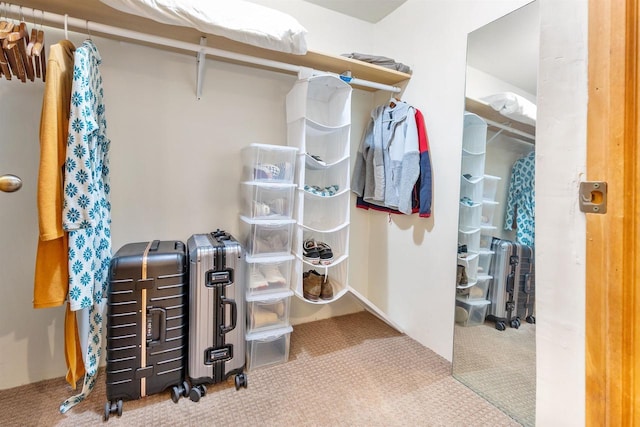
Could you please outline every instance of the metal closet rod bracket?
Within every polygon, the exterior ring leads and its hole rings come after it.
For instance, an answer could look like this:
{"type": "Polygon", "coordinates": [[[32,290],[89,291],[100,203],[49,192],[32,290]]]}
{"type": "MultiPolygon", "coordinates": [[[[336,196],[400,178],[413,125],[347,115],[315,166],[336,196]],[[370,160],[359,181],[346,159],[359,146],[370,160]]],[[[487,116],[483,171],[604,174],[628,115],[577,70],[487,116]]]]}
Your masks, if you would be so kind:
{"type": "MultiPolygon", "coordinates": [[[[206,52],[204,48],[201,48],[197,53],[197,70],[196,83],[196,96],[197,100],[200,100],[202,96],[203,85],[204,81],[206,60],[206,52]]],[[[207,41],[206,37],[200,37],[200,46],[206,47],[207,41]]]]}

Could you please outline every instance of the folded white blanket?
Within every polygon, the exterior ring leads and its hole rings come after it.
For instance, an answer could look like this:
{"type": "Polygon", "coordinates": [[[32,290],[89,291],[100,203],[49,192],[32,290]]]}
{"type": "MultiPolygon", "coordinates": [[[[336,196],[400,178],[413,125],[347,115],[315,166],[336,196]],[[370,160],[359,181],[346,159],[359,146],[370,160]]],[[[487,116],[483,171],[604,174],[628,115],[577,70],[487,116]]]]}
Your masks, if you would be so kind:
{"type": "Polygon", "coordinates": [[[536,105],[525,98],[512,92],[504,92],[495,94],[481,98],[481,100],[487,103],[495,110],[506,117],[510,118],[517,121],[535,126],[536,122],[536,116],[537,110],[536,105]]]}
{"type": "Polygon", "coordinates": [[[99,0],[120,11],[151,19],[166,24],[183,26],[195,28],[205,33],[222,36],[237,41],[267,49],[302,55],[307,52],[306,37],[307,30],[294,18],[285,13],[243,0],[224,1],[200,0],[99,0]]]}

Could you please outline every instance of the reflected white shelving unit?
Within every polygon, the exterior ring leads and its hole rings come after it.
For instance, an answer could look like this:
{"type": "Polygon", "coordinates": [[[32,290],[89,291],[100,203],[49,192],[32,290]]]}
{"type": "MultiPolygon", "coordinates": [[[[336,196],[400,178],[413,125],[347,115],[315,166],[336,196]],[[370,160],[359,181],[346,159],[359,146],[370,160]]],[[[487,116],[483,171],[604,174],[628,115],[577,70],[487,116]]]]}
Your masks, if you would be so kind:
{"type": "Polygon", "coordinates": [[[482,322],[468,322],[470,313],[463,313],[468,310],[470,300],[479,301],[473,305],[476,310],[482,308],[485,312],[488,305],[487,296],[492,277],[487,274],[494,254],[490,249],[491,240],[496,228],[493,224],[494,213],[498,204],[495,200],[497,182],[500,178],[484,174],[486,151],[487,123],[478,115],[466,112],[464,116],[464,125],[460,192],[458,245],[466,245],[467,251],[466,256],[458,254],[457,264],[465,267],[467,278],[467,284],[457,284],[457,309],[456,322],[466,326],[481,324],[482,322]]]}
{"type": "Polygon", "coordinates": [[[351,86],[335,75],[326,74],[297,80],[286,99],[288,131],[288,145],[298,148],[296,175],[297,192],[294,209],[294,217],[297,222],[294,232],[292,250],[295,255],[291,281],[295,295],[310,303],[321,304],[340,298],[349,290],[348,283],[350,192],[349,184],[350,168],[351,86]],[[333,300],[309,301],[303,297],[302,273],[313,269],[327,276],[333,287],[333,300]],[[303,259],[303,241],[309,238],[328,244],[332,249],[334,260],[330,265],[324,266],[309,263],[303,259]]]}

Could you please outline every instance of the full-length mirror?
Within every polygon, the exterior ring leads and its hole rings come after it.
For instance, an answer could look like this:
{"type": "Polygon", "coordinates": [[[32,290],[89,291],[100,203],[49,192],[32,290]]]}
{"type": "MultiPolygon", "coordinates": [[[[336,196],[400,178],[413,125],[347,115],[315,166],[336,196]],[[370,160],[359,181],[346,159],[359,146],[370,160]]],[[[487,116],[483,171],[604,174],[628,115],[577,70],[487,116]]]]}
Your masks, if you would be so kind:
{"type": "Polygon", "coordinates": [[[536,368],[535,319],[534,190],[536,98],[539,33],[539,13],[537,0],[469,34],[468,39],[466,88],[460,193],[453,370],[453,376],[525,426],[535,426],[536,368]]]}

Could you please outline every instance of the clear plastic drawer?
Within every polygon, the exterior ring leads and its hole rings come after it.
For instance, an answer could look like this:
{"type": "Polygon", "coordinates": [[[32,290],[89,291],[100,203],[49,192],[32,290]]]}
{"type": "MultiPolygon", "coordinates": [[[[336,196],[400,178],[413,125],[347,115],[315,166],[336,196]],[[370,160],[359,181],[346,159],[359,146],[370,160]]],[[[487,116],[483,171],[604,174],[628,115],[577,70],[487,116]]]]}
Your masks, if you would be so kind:
{"type": "Polygon", "coordinates": [[[261,256],[267,256],[286,255],[291,254],[293,226],[296,221],[292,219],[272,220],[259,220],[240,216],[240,229],[239,240],[243,245],[246,251],[247,255],[256,257],[261,256]]]}
{"type": "Polygon", "coordinates": [[[242,181],[261,181],[272,182],[293,183],[294,177],[297,148],[295,147],[272,145],[253,143],[246,147],[242,151],[243,168],[242,181]]]}
{"type": "Polygon", "coordinates": [[[252,332],[285,327],[289,325],[289,319],[290,297],[294,294],[290,289],[286,291],[264,295],[253,294],[246,297],[247,309],[247,331],[252,332]]]}
{"type": "Polygon", "coordinates": [[[247,218],[260,219],[284,219],[291,218],[293,213],[294,197],[296,184],[256,182],[243,182],[240,186],[241,208],[241,214],[247,218]]]}
{"type": "Polygon", "coordinates": [[[294,328],[290,326],[284,328],[260,332],[254,332],[246,334],[247,362],[247,370],[253,370],[263,367],[275,365],[287,362],[289,358],[290,340],[290,336],[294,328]]]}

